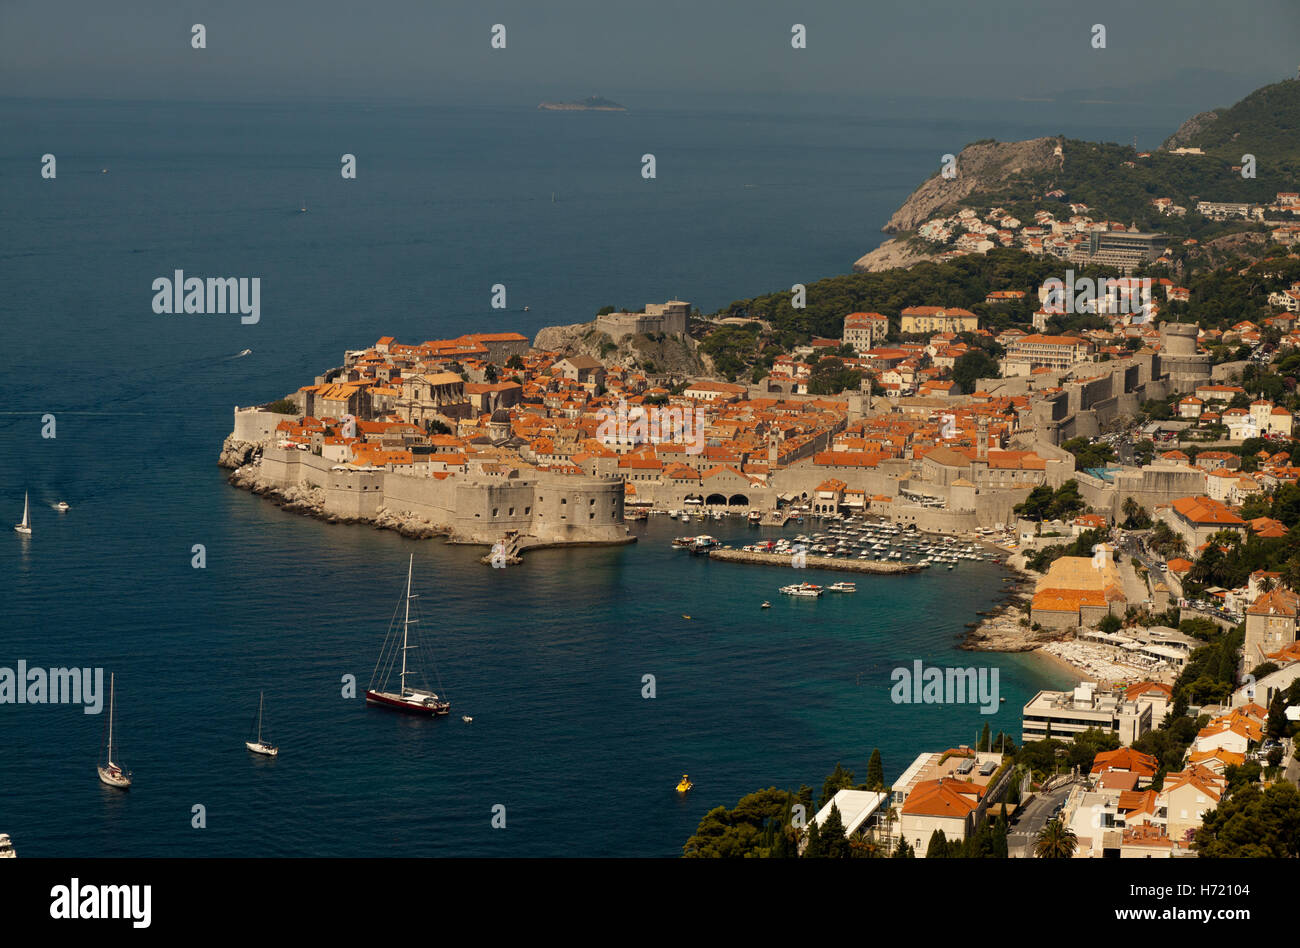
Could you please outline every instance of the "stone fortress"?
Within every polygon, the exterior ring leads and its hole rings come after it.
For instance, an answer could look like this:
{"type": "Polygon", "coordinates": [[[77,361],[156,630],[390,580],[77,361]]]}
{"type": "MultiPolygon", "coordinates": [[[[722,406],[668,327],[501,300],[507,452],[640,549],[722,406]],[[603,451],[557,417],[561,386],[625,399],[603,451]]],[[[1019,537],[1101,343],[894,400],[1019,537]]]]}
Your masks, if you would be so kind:
{"type": "Polygon", "coordinates": [[[647,304],[643,313],[615,312],[598,316],[596,320],[596,328],[610,336],[616,342],[628,336],[642,334],[682,335],[686,333],[691,304],[678,300],[673,300],[662,304],[647,304]]]}
{"type": "Polygon", "coordinates": [[[447,535],[453,542],[493,544],[506,539],[510,556],[524,549],[556,545],[607,545],[634,542],[624,523],[624,490],[621,480],[514,470],[440,477],[415,475],[380,469],[368,470],[335,463],[310,451],[275,443],[276,425],[295,416],[236,408],[233,432],[224,446],[221,464],[236,468],[231,483],[290,502],[293,508],[335,521],[373,523],[416,536],[447,535]]]}

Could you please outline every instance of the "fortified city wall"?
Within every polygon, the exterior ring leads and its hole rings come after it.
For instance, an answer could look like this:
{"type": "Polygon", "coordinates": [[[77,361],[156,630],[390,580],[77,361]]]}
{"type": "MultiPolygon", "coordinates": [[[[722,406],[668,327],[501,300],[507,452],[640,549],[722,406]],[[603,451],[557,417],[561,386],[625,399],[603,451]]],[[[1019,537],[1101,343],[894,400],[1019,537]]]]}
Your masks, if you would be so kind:
{"type": "Polygon", "coordinates": [[[495,477],[454,476],[443,479],[382,471],[336,470],[337,465],[309,452],[265,444],[255,481],[259,487],[280,491],[300,488],[323,491],[323,516],[349,520],[376,520],[385,517],[419,521],[465,542],[492,544],[512,530],[531,541],[526,544],[621,543],[629,540],[624,522],[624,494],[622,481],[541,473],[495,477]]]}

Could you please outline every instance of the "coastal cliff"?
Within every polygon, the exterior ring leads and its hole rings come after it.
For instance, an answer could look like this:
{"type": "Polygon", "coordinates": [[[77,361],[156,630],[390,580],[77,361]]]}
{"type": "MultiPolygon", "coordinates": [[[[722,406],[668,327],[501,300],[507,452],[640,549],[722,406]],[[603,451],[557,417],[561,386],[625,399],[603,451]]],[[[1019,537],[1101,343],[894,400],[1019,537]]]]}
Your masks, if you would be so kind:
{"type": "Polygon", "coordinates": [[[1056,148],[1064,146],[1062,140],[1050,137],[1009,143],[985,142],[968,145],[956,156],[956,176],[947,180],[937,171],[917,189],[891,217],[882,229],[885,233],[900,233],[913,230],[940,209],[957,204],[975,194],[997,190],[1013,179],[1023,174],[1063,167],[1064,155],[1055,155],[1056,148]]]}
{"type": "Polygon", "coordinates": [[[938,260],[937,255],[920,253],[911,248],[904,240],[894,238],[884,241],[880,246],[861,257],[852,265],[855,272],[882,272],[898,268],[908,268],[920,262],[938,260]]]}
{"type": "MultiPolygon", "coordinates": [[[[1009,143],[982,142],[969,145],[956,155],[956,177],[946,179],[937,171],[917,188],[893,214],[882,228],[885,233],[906,235],[939,211],[953,207],[975,195],[996,192],[1023,175],[1064,167],[1064,140],[1051,137],[1009,143]]],[[[895,238],[884,242],[881,246],[859,258],[852,267],[855,272],[878,272],[912,265],[937,258],[908,246],[905,240],[895,238]]]]}
{"type": "Polygon", "coordinates": [[[252,461],[261,447],[258,443],[235,438],[233,434],[224,440],[218,460],[218,465],[224,468],[235,470],[244,466],[252,461]]]}

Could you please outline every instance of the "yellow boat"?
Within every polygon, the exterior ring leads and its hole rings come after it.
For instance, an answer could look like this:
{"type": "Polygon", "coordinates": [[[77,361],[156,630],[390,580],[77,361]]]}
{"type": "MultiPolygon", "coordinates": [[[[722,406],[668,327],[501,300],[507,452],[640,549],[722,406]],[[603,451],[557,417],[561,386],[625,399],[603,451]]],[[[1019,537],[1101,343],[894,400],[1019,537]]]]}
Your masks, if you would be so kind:
{"type": "Polygon", "coordinates": [[[677,792],[684,793],[692,789],[693,785],[688,776],[684,774],[676,788],[677,792]]]}

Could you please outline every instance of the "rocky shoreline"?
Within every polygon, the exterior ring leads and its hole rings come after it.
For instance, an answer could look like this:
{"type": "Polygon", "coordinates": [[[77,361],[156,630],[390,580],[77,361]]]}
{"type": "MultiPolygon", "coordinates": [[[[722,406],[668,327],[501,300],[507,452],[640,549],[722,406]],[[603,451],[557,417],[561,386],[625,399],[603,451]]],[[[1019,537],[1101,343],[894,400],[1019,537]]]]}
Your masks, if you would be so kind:
{"type": "MultiPolygon", "coordinates": [[[[326,523],[370,526],[376,529],[390,530],[410,539],[444,538],[449,544],[484,546],[492,545],[481,540],[459,535],[450,529],[405,511],[395,511],[381,506],[373,517],[347,517],[325,512],[325,490],[300,486],[282,487],[263,481],[260,476],[260,444],[227,437],[218,460],[219,466],[233,470],[227,479],[229,484],[264,498],[286,511],[312,517],[326,523]]],[[[518,548],[521,554],[533,550],[580,546],[613,546],[634,543],[638,538],[630,535],[617,541],[605,542],[587,541],[559,543],[539,541],[522,538],[518,548]]],[[[514,565],[522,561],[519,556],[511,556],[508,561],[514,565]]]]}
{"type": "Polygon", "coordinates": [[[965,650],[1003,652],[1022,652],[1033,651],[1050,642],[1059,641],[1067,636],[1052,630],[1034,631],[1020,621],[1027,616],[1022,607],[1032,596],[1036,582],[1035,574],[1012,566],[1012,576],[1005,584],[998,601],[989,611],[980,613],[980,620],[970,623],[959,647],[965,650]]]}

